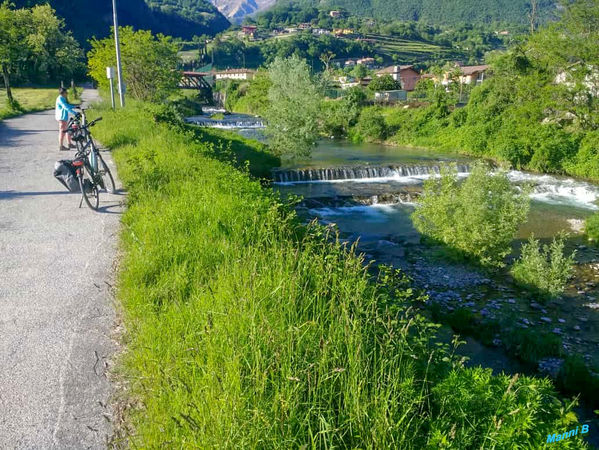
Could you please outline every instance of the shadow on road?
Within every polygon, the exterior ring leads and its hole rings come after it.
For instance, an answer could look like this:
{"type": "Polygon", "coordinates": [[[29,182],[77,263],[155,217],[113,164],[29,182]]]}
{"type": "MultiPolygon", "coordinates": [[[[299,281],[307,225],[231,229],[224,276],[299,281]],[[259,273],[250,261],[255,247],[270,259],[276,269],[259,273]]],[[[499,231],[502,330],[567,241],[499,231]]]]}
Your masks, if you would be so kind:
{"type": "Polygon", "coordinates": [[[58,191],[38,192],[34,191],[28,192],[21,192],[10,190],[8,191],[0,191],[0,200],[6,199],[10,199],[24,197],[44,196],[51,195],[58,195],[71,194],[71,192],[65,191],[58,191]]]}

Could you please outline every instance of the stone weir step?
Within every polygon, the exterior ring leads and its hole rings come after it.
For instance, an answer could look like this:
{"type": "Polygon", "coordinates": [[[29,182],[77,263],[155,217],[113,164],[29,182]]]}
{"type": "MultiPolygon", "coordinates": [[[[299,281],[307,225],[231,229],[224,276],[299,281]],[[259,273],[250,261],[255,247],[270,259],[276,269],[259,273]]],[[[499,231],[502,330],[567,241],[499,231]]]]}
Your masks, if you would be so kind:
{"type": "Polygon", "coordinates": [[[399,179],[409,177],[413,177],[426,176],[436,174],[440,174],[443,168],[454,166],[457,168],[458,173],[466,174],[470,172],[470,166],[467,164],[457,164],[436,162],[432,164],[409,164],[393,165],[371,166],[346,166],[322,168],[280,169],[273,170],[273,178],[275,183],[305,183],[316,182],[345,181],[371,179],[399,179]]]}

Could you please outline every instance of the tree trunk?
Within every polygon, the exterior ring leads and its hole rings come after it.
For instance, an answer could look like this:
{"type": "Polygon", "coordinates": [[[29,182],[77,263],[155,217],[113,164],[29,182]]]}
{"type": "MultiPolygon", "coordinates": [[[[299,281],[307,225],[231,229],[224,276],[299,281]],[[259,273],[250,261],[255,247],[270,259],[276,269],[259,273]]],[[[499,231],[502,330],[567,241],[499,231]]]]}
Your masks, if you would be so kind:
{"type": "Polygon", "coordinates": [[[10,83],[10,79],[9,75],[8,68],[6,64],[2,64],[2,73],[6,90],[6,93],[9,105],[12,105],[14,102],[14,97],[13,99],[10,83]]]}
{"type": "Polygon", "coordinates": [[[529,14],[528,15],[529,20],[530,22],[531,34],[534,34],[538,17],[537,18],[538,12],[538,0],[530,0],[531,9],[529,14]]]}

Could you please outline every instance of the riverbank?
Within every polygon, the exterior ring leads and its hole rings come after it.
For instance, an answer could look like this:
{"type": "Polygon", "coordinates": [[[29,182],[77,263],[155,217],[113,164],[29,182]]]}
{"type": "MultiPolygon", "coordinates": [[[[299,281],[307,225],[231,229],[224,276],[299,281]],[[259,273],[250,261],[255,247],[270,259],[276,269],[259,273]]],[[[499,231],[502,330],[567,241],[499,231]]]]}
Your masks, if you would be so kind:
{"type": "Polygon", "coordinates": [[[427,106],[420,105],[415,108],[410,105],[364,107],[354,125],[347,130],[348,136],[355,141],[378,142],[389,146],[418,148],[491,160],[500,165],[536,173],[566,175],[597,182],[599,178],[598,162],[595,156],[596,133],[563,126],[557,126],[548,119],[541,124],[536,122],[530,123],[530,129],[517,133],[502,128],[500,115],[491,115],[485,119],[478,117],[480,104],[469,104],[464,107],[439,110],[439,106],[431,103],[427,106]]]}
{"type": "MultiPolygon", "coordinates": [[[[373,280],[354,253],[341,243],[335,243],[325,227],[301,225],[293,212],[271,191],[220,157],[214,158],[214,145],[159,121],[155,110],[133,105],[119,112],[101,111],[105,119],[97,125],[97,138],[114,149],[120,175],[129,193],[122,243],[124,255],[118,293],[124,309],[127,349],[120,367],[130,390],[126,422],[136,431],[127,437],[133,446],[156,447],[162,446],[253,447],[256,443],[269,448],[312,446],[318,447],[409,448],[439,447],[450,444],[458,448],[482,447],[489,440],[502,449],[519,446],[540,447],[550,434],[572,428],[571,405],[563,407],[549,381],[521,376],[492,376],[490,370],[464,368],[449,346],[434,345],[436,326],[415,312],[412,306],[422,301],[401,275],[388,272],[373,280]]],[[[562,443],[569,448],[585,447],[581,437],[562,443]]]]}

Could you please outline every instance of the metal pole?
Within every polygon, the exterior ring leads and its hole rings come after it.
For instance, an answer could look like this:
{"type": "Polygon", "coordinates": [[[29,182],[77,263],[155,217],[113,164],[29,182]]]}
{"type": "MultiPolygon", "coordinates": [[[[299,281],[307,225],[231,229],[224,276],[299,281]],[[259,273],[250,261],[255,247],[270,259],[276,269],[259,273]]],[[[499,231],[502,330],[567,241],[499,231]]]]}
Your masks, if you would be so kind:
{"type": "Polygon", "coordinates": [[[114,85],[114,81],[112,78],[108,81],[110,81],[110,87],[111,99],[112,109],[115,110],[115,102],[114,85]]]}
{"type": "Polygon", "coordinates": [[[112,0],[113,8],[113,21],[115,41],[116,55],[117,64],[118,86],[119,95],[121,107],[125,107],[125,102],[123,85],[121,61],[120,46],[118,30],[117,10],[116,5],[116,0],[112,0]]]}

